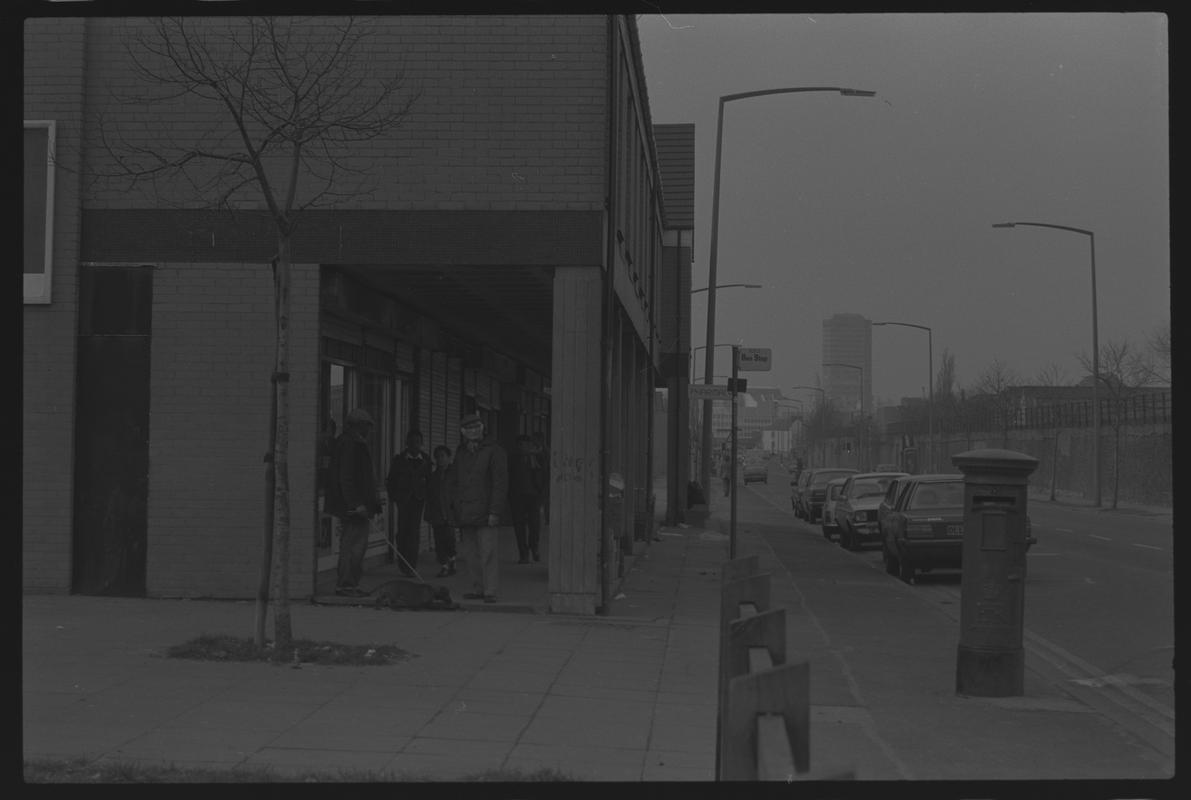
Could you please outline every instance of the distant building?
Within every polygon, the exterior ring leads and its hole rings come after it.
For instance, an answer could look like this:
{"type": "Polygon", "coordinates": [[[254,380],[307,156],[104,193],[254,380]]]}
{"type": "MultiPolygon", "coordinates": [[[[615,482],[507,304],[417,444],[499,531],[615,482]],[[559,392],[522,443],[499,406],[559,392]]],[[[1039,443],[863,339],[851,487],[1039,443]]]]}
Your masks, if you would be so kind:
{"type": "Polygon", "coordinates": [[[870,413],[872,409],[871,394],[872,355],[871,338],[871,321],[859,314],[842,313],[823,321],[822,350],[822,363],[827,364],[849,364],[861,369],[835,366],[822,366],[826,399],[832,402],[838,410],[847,414],[854,412],[870,413]]]}

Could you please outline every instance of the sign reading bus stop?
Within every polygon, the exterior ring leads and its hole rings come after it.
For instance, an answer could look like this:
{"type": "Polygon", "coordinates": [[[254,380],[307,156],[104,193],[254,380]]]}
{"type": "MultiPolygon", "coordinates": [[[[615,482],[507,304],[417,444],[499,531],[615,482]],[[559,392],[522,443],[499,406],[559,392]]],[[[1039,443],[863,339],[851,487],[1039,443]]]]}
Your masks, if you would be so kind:
{"type": "Polygon", "coordinates": [[[737,369],[741,371],[770,371],[772,360],[772,352],[770,348],[749,348],[737,347],[738,357],[737,369]]]}

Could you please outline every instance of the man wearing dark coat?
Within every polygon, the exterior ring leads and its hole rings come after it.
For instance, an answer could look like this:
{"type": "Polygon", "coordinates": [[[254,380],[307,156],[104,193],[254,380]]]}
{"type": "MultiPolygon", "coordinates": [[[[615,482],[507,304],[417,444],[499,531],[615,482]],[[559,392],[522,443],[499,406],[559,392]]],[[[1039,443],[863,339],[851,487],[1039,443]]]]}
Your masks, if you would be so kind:
{"type": "Polygon", "coordinates": [[[459,548],[465,560],[472,591],[462,595],[466,599],[481,599],[487,603],[496,603],[498,586],[498,528],[508,516],[508,474],[506,453],[493,439],[484,436],[484,426],[480,414],[469,414],[461,419],[460,428],[463,441],[457,449],[454,461],[446,473],[445,490],[449,522],[460,530],[459,548]]]}
{"type": "Polygon", "coordinates": [[[529,564],[531,555],[534,562],[540,561],[539,544],[541,525],[542,498],[545,492],[546,474],[541,454],[536,451],[532,436],[523,434],[517,437],[518,450],[511,458],[509,467],[510,485],[510,503],[513,523],[519,554],[519,564],[529,564]]]}
{"type": "Polygon", "coordinates": [[[423,436],[416,428],[407,433],[405,441],[406,448],[392,458],[386,480],[386,487],[389,499],[396,507],[395,543],[391,541],[390,546],[398,555],[399,569],[404,576],[412,576],[416,570],[420,540],[422,517],[427,494],[427,486],[431,465],[430,457],[422,450],[423,436]]]}
{"type": "Polygon", "coordinates": [[[336,594],[348,596],[362,596],[366,594],[359,586],[370,529],[370,519],[381,510],[368,442],[373,426],[373,420],[365,410],[358,408],[348,413],[344,422],[344,431],[336,439],[333,445],[328,470],[324,510],[338,519],[340,531],[340,542],[336,594]]]}

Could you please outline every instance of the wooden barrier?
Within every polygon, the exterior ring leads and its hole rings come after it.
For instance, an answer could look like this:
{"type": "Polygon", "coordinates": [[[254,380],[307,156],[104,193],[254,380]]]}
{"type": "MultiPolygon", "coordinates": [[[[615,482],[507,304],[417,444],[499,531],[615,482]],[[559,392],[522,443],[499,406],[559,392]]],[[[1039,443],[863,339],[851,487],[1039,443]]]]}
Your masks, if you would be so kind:
{"type": "Polygon", "coordinates": [[[811,770],[809,747],[810,720],[809,661],[787,662],[785,609],[771,609],[770,574],[760,572],[756,555],[726,562],[722,568],[716,756],[716,779],[761,781],[846,780],[856,777],[851,769],[811,770]]]}

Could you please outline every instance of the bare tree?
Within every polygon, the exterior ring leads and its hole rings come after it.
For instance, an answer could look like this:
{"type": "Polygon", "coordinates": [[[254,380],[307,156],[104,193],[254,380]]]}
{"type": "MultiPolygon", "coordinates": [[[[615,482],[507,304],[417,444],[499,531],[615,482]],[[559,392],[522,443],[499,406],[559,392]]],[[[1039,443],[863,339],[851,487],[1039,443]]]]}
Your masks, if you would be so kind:
{"type": "Polygon", "coordinates": [[[955,355],[945,346],[941,354],[939,367],[934,383],[934,410],[937,427],[937,434],[940,438],[940,454],[946,456],[949,451],[949,446],[942,448],[943,435],[947,435],[949,441],[950,435],[960,428],[960,404],[957,395],[955,355]]]}
{"type": "MultiPolygon", "coordinates": [[[[1045,422],[1052,439],[1051,470],[1049,499],[1053,502],[1056,498],[1057,472],[1059,452],[1059,439],[1062,428],[1055,397],[1051,397],[1045,422]]],[[[1070,385],[1065,373],[1055,362],[1050,362],[1039,370],[1033,381],[1039,386],[1051,388],[1070,385]]]]}
{"type": "Polygon", "coordinates": [[[1146,339],[1150,357],[1149,365],[1150,369],[1149,381],[1169,386],[1171,380],[1171,339],[1170,320],[1165,320],[1152,331],[1146,339]]]}
{"type": "Polygon", "coordinates": [[[972,387],[973,399],[990,411],[994,422],[1001,431],[1003,448],[1008,446],[1008,432],[1017,412],[1017,403],[1009,390],[1014,387],[1021,385],[1022,381],[1019,375],[998,358],[994,358],[993,362],[978,375],[972,387]]]}
{"type": "MultiPolygon", "coordinates": [[[[1129,342],[1112,340],[1101,346],[1099,362],[1100,383],[1109,405],[1109,418],[1113,433],[1113,493],[1112,508],[1117,509],[1119,498],[1119,481],[1121,457],[1120,447],[1122,431],[1127,418],[1127,399],[1151,379],[1154,373],[1153,361],[1143,352],[1129,342]]],[[[1093,366],[1092,359],[1085,353],[1078,357],[1082,366],[1090,372],[1093,366]]]]}
{"type": "Polygon", "coordinates": [[[163,138],[136,139],[144,130],[120,130],[101,119],[97,129],[113,167],[99,177],[122,177],[134,185],[179,179],[201,203],[214,207],[230,207],[237,198],[254,198],[266,207],[277,245],[273,264],[276,337],[266,481],[270,486],[255,629],[256,644],[262,645],[271,585],[276,648],[286,648],[293,639],[289,604],[290,516],[288,461],[290,427],[288,382],[292,236],[301,224],[301,210],[330,205],[367,193],[368,179],[358,161],[353,165],[350,146],[391,133],[402,123],[418,96],[407,88],[402,71],[389,60],[370,60],[370,29],[353,18],[241,17],[229,19],[199,18],[155,18],[127,44],[127,52],[144,93],[121,94],[116,101],[149,111],[182,101],[205,112],[206,124],[188,130],[166,125],[163,138]]]}

